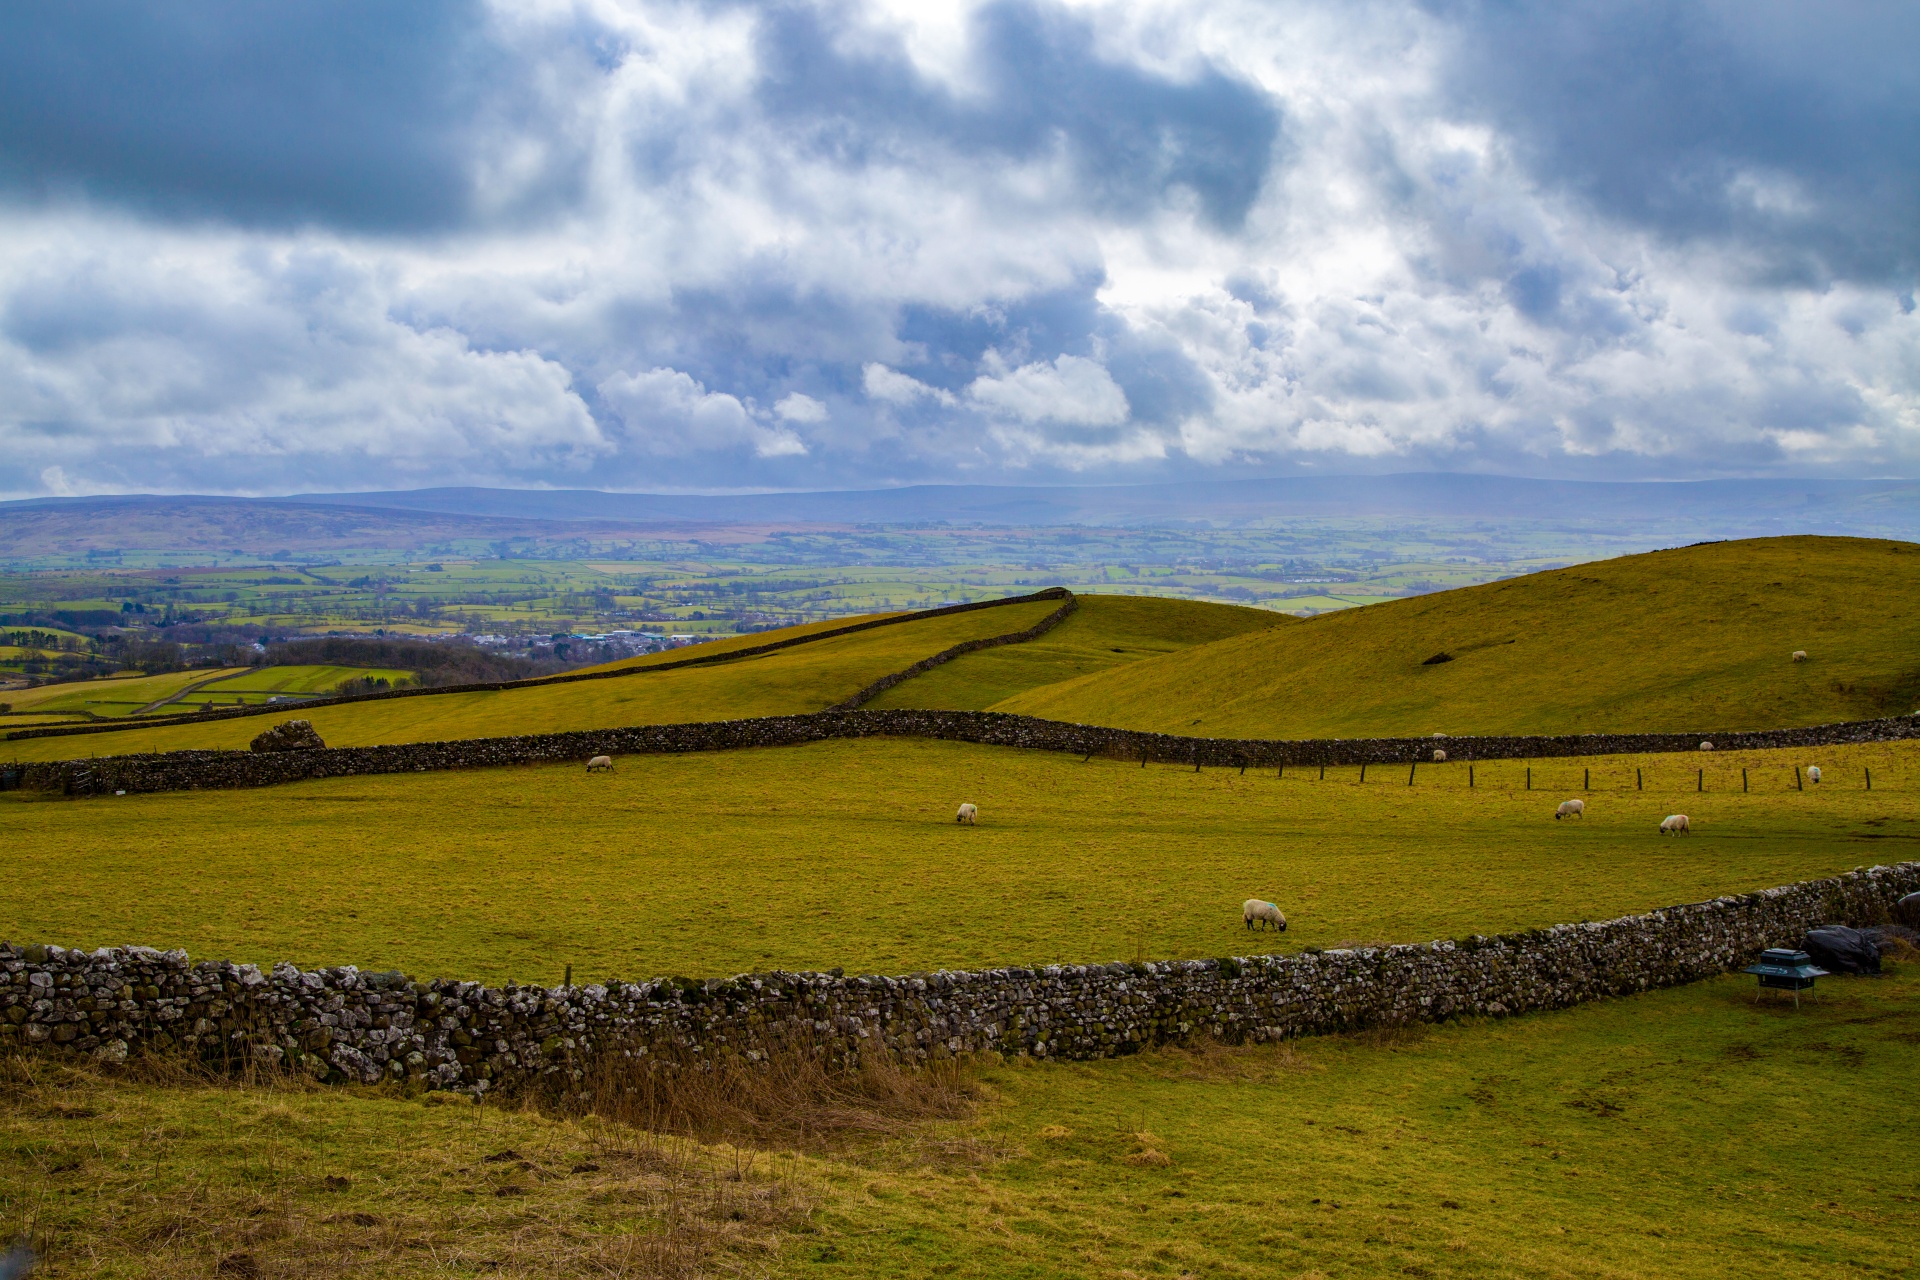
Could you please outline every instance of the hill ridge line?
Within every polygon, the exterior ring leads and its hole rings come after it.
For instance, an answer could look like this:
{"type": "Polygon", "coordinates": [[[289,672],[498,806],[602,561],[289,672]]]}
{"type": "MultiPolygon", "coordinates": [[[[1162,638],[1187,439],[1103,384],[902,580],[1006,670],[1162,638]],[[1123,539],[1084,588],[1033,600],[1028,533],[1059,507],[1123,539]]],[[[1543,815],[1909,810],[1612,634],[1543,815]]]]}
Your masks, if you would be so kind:
{"type": "MultiPolygon", "coordinates": [[[[1454,765],[1492,760],[1697,751],[1704,735],[1684,733],[1483,736],[1458,738],[1271,740],[1194,738],[1056,721],[990,711],[857,710],[423,743],[283,751],[193,750],[18,764],[0,772],[0,786],[76,795],[246,788],[319,778],[587,760],[596,755],[680,754],[872,737],[910,737],[1055,751],[1121,760],[1232,768],[1298,765],[1431,764],[1436,741],[1445,741],[1454,765]]],[[[1706,738],[1723,751],[1920,739],[1920,715],[1799,728],[1722,733],[1706,738]]]]}
{"type": "Polygon", "coordinates": [[[880,628],[1003,606],[1074,597],[1066,588],[1058,586],[1023,595],[908,612],[755,646],[648,665],[502,681],[391,690],[301,701],[297,708],[271,704],[132,721],[16,730],[0,735],[0,741],[16,741],[39,737],[71,736],[204,723],[322,707],[412,697],[509,690],[648,674],[755,657],[797,646],[880,628]]]}

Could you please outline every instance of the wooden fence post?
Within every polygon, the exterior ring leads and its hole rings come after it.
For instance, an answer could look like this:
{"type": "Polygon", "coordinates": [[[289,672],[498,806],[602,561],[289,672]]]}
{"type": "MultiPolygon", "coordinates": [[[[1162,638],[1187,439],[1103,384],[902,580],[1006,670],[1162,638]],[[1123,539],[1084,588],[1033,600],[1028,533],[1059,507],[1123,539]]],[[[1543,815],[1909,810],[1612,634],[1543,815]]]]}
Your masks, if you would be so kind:
{"type": "Polygon", "coordinates": [[[1474,767],[1471,762],[1469,765],[1469,788],[1474,789],[1474,767]]]}
{"type": "Polygon", "coordinates": [[[1697,791],[1704,792],[1704,768],[1697,769],[1697,791]]]}
{"type": "Polygon", "coordinates": [[[1583,768],[1583,791],[1590,791],[1590,766],[1583,768]]]}
{"type": "Polygon", "coordinates": [[[1530,792],[1531,788],[1531,766],[1526,766],[1526,773],[1525,790],[1530,792]]]}
{"type": "Polygon", "coordinates": [[[1643,777],[1642,771],[1640,767],[1636,767],[1636,791],[1644,790],[1643,777]]]}
{"type": "Polygon", "coordinates": [[[1412,786],[1414,782],[1415,771],[1417,768],[1417,762],[1410,764],[1409,773],[1408,786],[1412,786]]]}
{"type": "Polygon", "coordinates": [[[1747,793],[1749,789],[1748,778],[1748,768],[1742,767],[1742,787],[1743,793],[1747,793]]]}
{"type": "Polygon", "coordinates": [[[1363,761],[1360,770],[1359,782],[1364,785],[1366,768],[1367,767],[1366,762],[1363,761]]]}

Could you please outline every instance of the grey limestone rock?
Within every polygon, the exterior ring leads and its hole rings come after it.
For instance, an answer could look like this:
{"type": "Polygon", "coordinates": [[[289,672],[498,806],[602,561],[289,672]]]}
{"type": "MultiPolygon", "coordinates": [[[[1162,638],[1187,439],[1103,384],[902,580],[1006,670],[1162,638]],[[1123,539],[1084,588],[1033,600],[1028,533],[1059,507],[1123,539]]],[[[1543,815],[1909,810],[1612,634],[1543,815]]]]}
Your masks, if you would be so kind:
{"type": "Polygon", "coordinates": [[[308,720],[292,720],[283,723],[256,736],[249,745],[254,752],[273,752],[318,749],[324,749],[326,744],[308,720]]]}

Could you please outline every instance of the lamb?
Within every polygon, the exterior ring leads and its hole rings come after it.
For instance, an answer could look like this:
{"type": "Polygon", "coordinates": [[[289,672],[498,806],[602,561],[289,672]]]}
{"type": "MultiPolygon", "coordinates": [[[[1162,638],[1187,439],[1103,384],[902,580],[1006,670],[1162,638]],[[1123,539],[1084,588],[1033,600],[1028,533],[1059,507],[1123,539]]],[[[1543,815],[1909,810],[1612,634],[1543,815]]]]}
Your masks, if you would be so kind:
{"type": "Polygon", "coordinates": [[[1687,815],[1681,814],[1674,814],[1665,818],[1660,825],[1660,832],[1664,835],[1677,835],[1690,834],[1690,824],[1687,815]]]}
{"type": "Polygon", "coordinates": [[[1584,817],[1585,803],[1582,799],[1568,799],[1559,805],[1554,816],[1556,820],[1572,817],[1584,817]]]}
{"type": "Polygon", "coordinates": [[[1807,779],[1817,785],[1821,779],[1821,769],[1817,766],[1809,766],[1806,771],[1807,779]]]}
{"type": "Polygon", "coordinates": [[[1792,653],[1791,660],[1796,663],[1807,661],[1807,652],[1803,650],[1797,650],[1792,653]]]}
{"type": "Polygon", "coordinates": [[[1243,904],[1243,919],[1248,930],[1253,930],[1256,921],[1262,922],[1263,928],[1275,928],[1279,931],[1286,931],[1287,921],[1275,903],[1256,899],[1247,899],[1243,904]]]}
{"type": "Polygon", "coordinates": [[[597,769],[612,770],[614,766],[611,756],[599,755],[590,759],[585,769],[590,773],[597,769]]]}
{"type": "Polygon", "coordinates": [[[1435,749],[1432,754],[1433,762],[1445,762],[1447,759],[1447,752],[1443,749],[1435,749]]]}
{"type": "Polygon", "coordinates": [[[956,823],[970,825],[977,825],[977,806],[970,802],[960,804],[956,816],[956,823]]]}

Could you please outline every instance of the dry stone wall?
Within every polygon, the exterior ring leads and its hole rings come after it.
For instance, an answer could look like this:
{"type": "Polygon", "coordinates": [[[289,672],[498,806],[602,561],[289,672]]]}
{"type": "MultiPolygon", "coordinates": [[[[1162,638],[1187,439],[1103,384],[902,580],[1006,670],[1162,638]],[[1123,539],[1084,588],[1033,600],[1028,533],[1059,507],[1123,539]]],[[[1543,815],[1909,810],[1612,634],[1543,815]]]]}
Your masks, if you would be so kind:
{"type": "MultiPolygon", "coordinates": [[[[642,726],[552,734],[287,752],[187,751],[11,765],[0,770],[0,784],[75,795],[263,786],[315,778],[586,760],[595,755],[679,753],[796,745],[824,740],[884,736],[914,737],[1226,768],[1421,763],[1431,761],[1434,739],[1260,740],[1196,738],[1059,722],[994,712],[917,710],[854,710],[715,722],[642,726]]],[[[1871,742],[1920,737],[1920,715],[1807,728],[1733,733],[1608,734],[1448,738],[1444,744],[1453,762],[1695,750],[1704,736],[1724,750],[1871,742]]]]}
{"type": "MultiPolygon", "coordinates": [[[[699,654],[678,660],[509,681],[401,689],[372,693],[301,700],[302,710],[339,704],[527,688],[555,684],[637,677],[683,668],[735,661],[869,630],[1005,606],[1052,600],[1066,600],[1069,613],[1075,597],[1064,587],[1055,587],[1028,594],[904,613],[722,652],[699,654]]],[[[136,724],[123,719],[101,724],[31,728],[0,733],[8,741],[44,737],[95,735],[187,723],[195,723],[287,713],[286,706],[253,706],[172,716],[141,717],[136,724]]]]}
{"type": "Polygon", "coordinates": [[[1882,922],[1901,896],[1920,888],[1920,863],[1908,863],[1606,921],[1416,945],[1141,964],[1071,965],[878,977],[773,972],[704,982],[682,979],[558,988],[414,980],[402,974],[190,961],[185,952],[132,947],[93,951],[0,944],[0,1050],[80,1053],[114,1061],[142,1051],[182,1052],[228,1068],[251,1061],[290,1066],[331,1081],[409,1080],[429,1088],[469,1091],[567,1085],[606,1056],[637,1058],[667,1070],[797,1048],[844,1063],[878,1052],[908,1064],[983,1051],[1077,1060],[1108,1057],[1205,1033],[1239,1043],[1472,1016],[1506,1016],[1690,982],[1742,966],[1766,947],[1792,945],[1812,926],[1882,922]]]}

